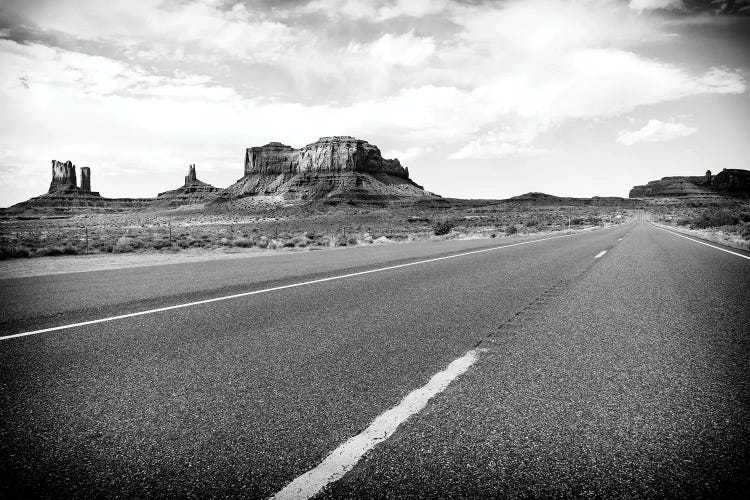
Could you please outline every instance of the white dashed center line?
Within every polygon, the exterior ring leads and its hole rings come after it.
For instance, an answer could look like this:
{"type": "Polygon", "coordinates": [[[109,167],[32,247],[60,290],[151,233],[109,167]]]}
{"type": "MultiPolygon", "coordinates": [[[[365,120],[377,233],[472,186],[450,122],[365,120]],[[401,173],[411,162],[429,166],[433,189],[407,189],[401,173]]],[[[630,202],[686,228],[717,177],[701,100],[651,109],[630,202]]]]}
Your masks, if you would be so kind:
{"type": "Polygon", "coordinates": [[[601,257],[608,252],[606,251],[608,250],[604,250],[600,252],[595,256],[595,259],[599,259],[601,257]]]}
{"type": "Polygon", "coordinates": [[[399,404],[378,416],[364,431],[348,440],[328,455],[319,465],[298,477],[271,498],[275,499],[307,499],[315,495],[329,484],[338,480],[354,467],[361,457],[379,443],[389,438],[406,419],[424,409],[430,399],[445,390],[453,380],[468,370],[478,357],[481,350],[471,350],[452,362],[442,371],[434,375],[426,385],[413,391],[403,398],[399,404]]]}

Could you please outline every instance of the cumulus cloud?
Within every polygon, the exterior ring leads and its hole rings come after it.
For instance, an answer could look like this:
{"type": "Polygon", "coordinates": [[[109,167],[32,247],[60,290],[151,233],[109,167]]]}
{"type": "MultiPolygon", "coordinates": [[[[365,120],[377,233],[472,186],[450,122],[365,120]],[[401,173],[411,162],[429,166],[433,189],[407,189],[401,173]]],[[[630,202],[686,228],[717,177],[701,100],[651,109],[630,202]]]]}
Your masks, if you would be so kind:
{"type": "Polygon", "coordinates": [[[639,12],[662,9],[669,10],[679,10],[684,8],[683,0],[630,0],[629,6],[632,9],[639,12]]]}
{"type": "Polygon", "coordinates": [[[620,132],[617,138],[617,142],[624,145],[629,146],[639,143],[648,142],[661,142],[676,139],[694,134],[698,129],[675,121],[663,122],[652,118],[647,124],[640,129],[632,131],[626,130],[620,132]]]}
{"type": "Polygon", "coordinates": [[[435,44],[432,38],[414,36],[413,31],[405,34],[397,36],[387,33],[374,42],[365,45],[353,43],[347,47],[347,52],[356,54],[366,53],[383,62],[389,64],[394,64],[408,66],[415,66],[423,64],[427,58],[431,56],[435,50],[435,44]]]}
{"type": "Polygon", "coordinates": [[[125,46],[145,54],[155,50],[165,57],[189,60],[202,59],[209,60],[219,54],[259,61],[277,60],[302,41],[309,42],[309,35],[302,30],[295,30],[281,22],[265,18],[258,13],[250,10],[242,3],[236,3],[227,9],[221,8],[221,3],[213,0],[198,0],[176,3],[157,0],[141,0],[137,2],[126,0],[114,0],[103,2],[96,0],[78,0],[74,8],[65,1],[20,3],[20,15],[30,15],[35,26],[50,32],[62,31],[81,40],[106,42],[125,46]]]}
{"type": "Polygon", "coordinates": [[[369,19],[375,21],[384,21],[400,17],[421,17],[441,13],[451,6],[452,2],[448,0],[313,0],[301,9],[302,11],[323,13],[331,17],[346,17],[352,19],[369,19]]]}
{"type": "Polygon", "coordinates": [[[478,138],[471,141],[458,150],[449,155],[449,159],[483,159],[500,158],[510,156],[533,156],[548,153],[544,149],[531,145],[539,134],[550,126],[549,122],[540,121],[538,122],[528,122],[523,126],[508,126],[483,133],[478,138]]]}

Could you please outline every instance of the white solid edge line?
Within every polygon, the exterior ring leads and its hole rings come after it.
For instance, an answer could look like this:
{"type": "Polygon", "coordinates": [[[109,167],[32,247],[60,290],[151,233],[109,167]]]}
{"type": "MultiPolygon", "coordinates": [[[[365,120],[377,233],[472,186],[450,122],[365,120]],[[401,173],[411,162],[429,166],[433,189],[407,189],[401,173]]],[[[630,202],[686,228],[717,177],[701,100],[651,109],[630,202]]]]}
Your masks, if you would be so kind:
{"type": "Polygon", "coordinates": [[[597,259],[601,257],[607,253],[607,250],[604,250],[600,252],[595,256],[595,259],[597,259]]]}
{"type": "Polygon", "coordinates": [[[271,498],[279,500],[306,499],[310,498],[319,492],[329,484],[338,480],[354,467],[364,454],[381,442],[389,438],[405,420],[424,409],[430,399],[445,390],[451,382],[470,368],[478,358],[480,350],[470,350],[461,357],[453,361],[442,371],[434,375],[426,385],[411,392],[396,406],[379,415],[365,430],[349,439],[333,451],[318,465],[296,478],[271,498]]]}
{"type": "Polygon", "coordinates": [[[402,264],[319,279],[236,294],[197,301],[119,315],[32,331],[9,335],[0,337],[0,341],[6,340],[49,332],[62,330],[134,317],[183,308],[270,292],[341,279],[411,266],[497,250],[554,239],[587,233],[575,233],[549,237],[506,245],[478,250],[402,264]]]}
{"type": "Polygon", "coordinates": [[[683,235],[678,233],[658,226],[650,222],[648,223],[655,228],[669,233],[689,240],[724,252],[728,253],[750,260],[750,256],[745,255],[722,248],[696,239],[688,236],[683,235]]]}

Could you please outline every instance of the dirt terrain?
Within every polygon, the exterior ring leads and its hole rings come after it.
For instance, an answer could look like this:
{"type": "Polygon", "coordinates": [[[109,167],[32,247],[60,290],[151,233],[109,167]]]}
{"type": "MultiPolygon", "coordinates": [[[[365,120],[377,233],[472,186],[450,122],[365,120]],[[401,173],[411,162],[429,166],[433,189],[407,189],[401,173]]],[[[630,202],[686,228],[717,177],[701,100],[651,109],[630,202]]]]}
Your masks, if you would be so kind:
{"type": "Polygon", "coordinates": [[[571,228],[581,228],[621,222],[633,215],[634,207],[582,204],[558,205],[536,204],[526,201],[451,200],[440,199],[408,203],[366,204],[354,202],[318,202],[296,205],[269,204],[249,206],[245,209],[223,210],[221,206],[208,208],[198,205],[185,208],[116,213],[89,213],[11,217],[0,218],[0,243],[5,257],[28,257],[101,253],[172,252],[188,249],[212,249],[251,248],[264,249],[345,246],[431,238],[437,235],[447,237],[494,237],[510,234],[523,234],[571,228]]]}

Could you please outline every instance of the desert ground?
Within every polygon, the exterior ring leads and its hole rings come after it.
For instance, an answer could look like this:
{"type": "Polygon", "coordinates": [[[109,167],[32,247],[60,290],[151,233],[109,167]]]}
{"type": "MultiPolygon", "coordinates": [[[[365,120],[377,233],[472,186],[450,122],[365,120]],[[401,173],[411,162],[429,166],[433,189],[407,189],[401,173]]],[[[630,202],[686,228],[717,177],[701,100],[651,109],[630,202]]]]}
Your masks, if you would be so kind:
{"type": "Polygon", "coordinates": [[[620,223],[633,217],[634,207],[582,205],[538,206],[504,201],[430,200],[425,202],[380,205],[345,202],[333,204],[318,203],[290,206],[262,206],[238,212],[198,206],[180,209],[114,213],[47,214],[5,218],[0,221],[2,258],[92,254],[144,253],[171,253],[189,250],[231,250],[320,249],[332,247],[404,242],[434,238],[489,238],[564,230],[588,228],[620,223]]]}

